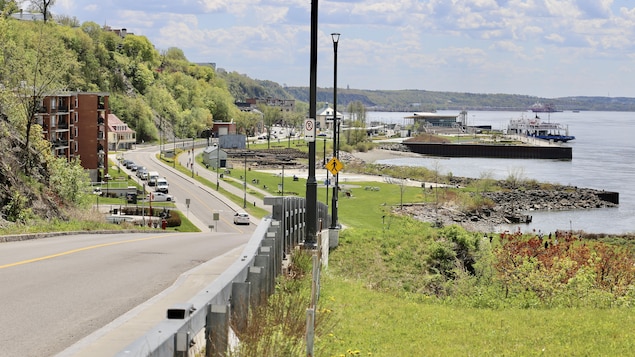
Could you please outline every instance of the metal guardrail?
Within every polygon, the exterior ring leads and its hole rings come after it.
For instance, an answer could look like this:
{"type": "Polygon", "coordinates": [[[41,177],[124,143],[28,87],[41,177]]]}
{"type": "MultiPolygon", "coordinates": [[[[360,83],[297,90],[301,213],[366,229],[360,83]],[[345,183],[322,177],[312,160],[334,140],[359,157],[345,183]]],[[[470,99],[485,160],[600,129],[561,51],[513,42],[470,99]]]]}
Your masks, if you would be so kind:
{"type": "MultiPolygon", "coordinates": [[[[199,353],[205,349],[207,356],[226,356],[230,343],[230,320],[236,329],[242,329],[246,327],[249,311],[265,301],[265,298],[274,292],[276,278],[282,271],[283,260],[292,249],[304,240],[306,205],[305,199],[296,197],[265,197],[265,204],[273,206],[273,215],[262,220],[241,254],[240,260],[236,261],[209,285],[187,302],[172,306],[166,313],[167,318],[121,351],[116,356],[120,357],[137,356],[160,357],[188,356],[190,352],[199,353]]],[[[328,222],[328,209],[323,203],[318,203],[318,221],[328,222]]]]}

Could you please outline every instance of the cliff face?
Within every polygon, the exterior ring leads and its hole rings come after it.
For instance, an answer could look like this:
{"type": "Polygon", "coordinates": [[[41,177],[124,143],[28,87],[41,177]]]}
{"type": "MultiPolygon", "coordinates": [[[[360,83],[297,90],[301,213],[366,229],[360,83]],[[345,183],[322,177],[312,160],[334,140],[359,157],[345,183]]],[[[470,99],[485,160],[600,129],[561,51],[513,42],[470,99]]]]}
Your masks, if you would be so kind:
{"type": "Polygon", "coordinates": [[[2,156],[0,163],[0,227],[4,227],[13,222],[25,223],[30,219],[64,219],[65,217],[60,208],[65,203],[56,201],[56,196],[51,193],[48,183],[48,173],[45,163],[41,160],[36,159],[33,168],[28,176],[24,174],[24,142],[21,136],[10,123],[0,119],[0,152],[2,156]]]}

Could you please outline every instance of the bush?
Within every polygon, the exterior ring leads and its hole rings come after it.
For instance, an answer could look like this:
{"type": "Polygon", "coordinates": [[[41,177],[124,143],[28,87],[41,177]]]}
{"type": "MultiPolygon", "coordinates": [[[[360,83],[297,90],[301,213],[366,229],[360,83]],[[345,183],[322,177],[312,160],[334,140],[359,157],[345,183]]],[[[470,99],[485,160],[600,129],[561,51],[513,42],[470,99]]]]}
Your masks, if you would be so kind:
{"type": "Polygon", "coordinates": [[[167,219],[167,227],[176,227],[181,226],[181,219],[180,214],[179,212],[175,210],[170,210],[170,215],[167,219]]]}

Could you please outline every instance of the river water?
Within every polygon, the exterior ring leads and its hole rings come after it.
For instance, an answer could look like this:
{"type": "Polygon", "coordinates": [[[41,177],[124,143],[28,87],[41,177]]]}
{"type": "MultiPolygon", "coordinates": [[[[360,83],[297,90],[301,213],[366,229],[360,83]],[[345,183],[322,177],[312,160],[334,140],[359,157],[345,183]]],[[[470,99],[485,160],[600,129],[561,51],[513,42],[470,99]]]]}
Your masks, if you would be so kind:
{"type": "MultiPolygon", "coordinates": [[[[540,230],[546,232],[572,229],[595,233],[611,233],[615,234],[635,232],[635,193],[632,188],[635,183],[635,112],[586,112],[571,112],[539,113],[541,119],[568,125],[570,134],[577,138],[567,144],[572,147],[573,157],[571,161],[527,159],[447,158],[424,157],[381,160],[376,163],[407,166],[422,166],[432,170],[437,169],[443,174],[451,173],[455,176],[471,177],[476,178],[487,176],[497,179],[505,179],[511,175],[538,181],[620,192],[620,204],[618,208],[548,212],[533,211],[529,213],[533,216],[533,222],[528,225],[521,225],[492,227],[493,230],[514,229],[519,228],[523,231],[540,230]]],[[[468,111],[468,125],[491,125],[493,129],[505,129],[509,120],[534,116],[531,112],[468,111]]],[[[379,112],[367,112],[367,121],[408,124],[403,118],[411,113],[379,112]]],[[[439,113],[449,113],[458,115],[459,111],[439,111],[439,113]]]]}

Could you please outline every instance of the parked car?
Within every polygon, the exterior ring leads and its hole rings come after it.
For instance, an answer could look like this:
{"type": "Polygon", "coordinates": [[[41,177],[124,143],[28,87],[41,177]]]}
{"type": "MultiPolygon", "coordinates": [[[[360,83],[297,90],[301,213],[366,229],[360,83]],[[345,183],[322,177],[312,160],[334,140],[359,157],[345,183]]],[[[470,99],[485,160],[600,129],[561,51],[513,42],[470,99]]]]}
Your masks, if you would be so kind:
{"type": "Polygon", "coordinates": [[[158,178],[156,181],[155,187],[155,191],[158,192],[166,193],[167,195],[169,189],[169,185],[167,179],[163,178],[158,178]]]}
{"type": "Polygon", "coordinates": [[[249,215],[247,213],[243,212],[236,212],[234,216],[234,224],[238,225],[239,224],[245,224],[249,225],[250,223],[249,215]]]}
{"type": "Polygon", "coordinates": [[[129,169],[132,171],[137,171],[138,167],[135,163],[133,163],[129,165],[129,169]]]}
{"type": "Polygon", "coordinates": [[[144,166],[139,166],[137,169],[136,176],[140,178],[142,178],[142,175],[145,171],[146,175],[148,171],[146,167],[144,166]]]}
{"type": "Polygon", "coordinates": [[[146,200],[152,201],[155,202],[176,202],[176,200],[172,195],[166,194],[162,192],[152,192],[146,196],[146,200]]]}

